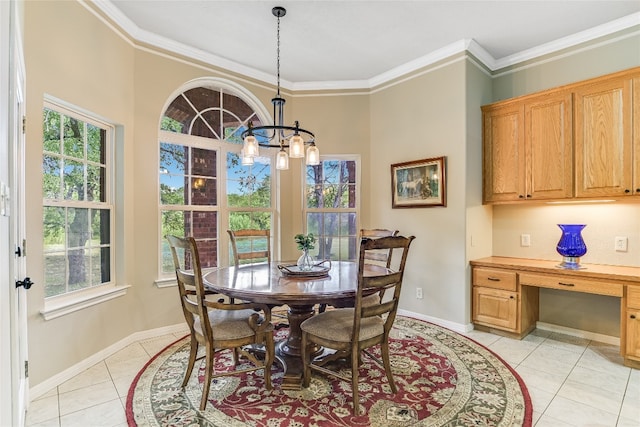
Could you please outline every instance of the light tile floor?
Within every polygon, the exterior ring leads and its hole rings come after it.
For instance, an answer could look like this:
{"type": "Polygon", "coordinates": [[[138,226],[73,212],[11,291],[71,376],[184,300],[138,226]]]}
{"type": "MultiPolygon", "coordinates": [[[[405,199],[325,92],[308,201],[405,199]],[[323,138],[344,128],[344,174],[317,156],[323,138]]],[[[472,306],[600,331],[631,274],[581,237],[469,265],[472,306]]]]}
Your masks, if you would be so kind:
{"type": "MultiPolygon", "coordinates": [[[[640,427],[640,371],[623,366],[618,347],[547,331],[536,330],[520,341],[478,331],[469,332],[469,337],[491,349],[517,371],[527,385],[533,404],[533,424],[537,427],[587,426],[640,427]]],[[[113,426],[126,426],[125,407],[129,385],[150,357],[184,334],[171,334],[132,344],[89,369],[31,402],[27,416],[27,426],[80,426],[84,427],[113,426]]]]}

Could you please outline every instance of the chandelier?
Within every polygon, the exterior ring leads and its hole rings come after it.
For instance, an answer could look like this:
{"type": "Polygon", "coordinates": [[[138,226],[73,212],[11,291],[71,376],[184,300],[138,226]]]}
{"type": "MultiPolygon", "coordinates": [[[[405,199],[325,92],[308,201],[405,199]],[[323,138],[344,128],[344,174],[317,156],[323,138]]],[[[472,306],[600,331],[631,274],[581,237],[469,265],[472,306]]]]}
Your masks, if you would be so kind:
{"type": "Polygon", "coordinates": [[[286,15],[286,9],[278,6],[272,9],[272,13],[277,19],[277,94],[271,101],[273,105],[273,124],[253,127],[250,120],[247,128],[241,135],[244,141],[241,156],[243,165],[252,165],[255,157],[259,155],[259,147],[280,149],[276,157],[276,169],[284,170],[289,168],[289,158],[300,158],[305,157],[305,145],[309,145],[306,151],[306,165],[318,165],[320,161],[319,151],[315,144],[315,135],[311,132],[300,127],[298,121],[294,121],[294,126],[284,125],[284,109],[285,99],[280,96],[280,18],[286,15]]]}

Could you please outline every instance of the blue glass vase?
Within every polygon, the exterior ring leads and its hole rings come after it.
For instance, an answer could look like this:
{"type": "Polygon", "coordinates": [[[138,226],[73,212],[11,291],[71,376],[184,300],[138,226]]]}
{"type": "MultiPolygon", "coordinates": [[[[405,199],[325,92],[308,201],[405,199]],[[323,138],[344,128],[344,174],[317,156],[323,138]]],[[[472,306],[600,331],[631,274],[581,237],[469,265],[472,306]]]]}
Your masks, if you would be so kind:
{"type": "Polygon", "coordinates": [[[562,234],[556,248],[558,253],[563,257],[562,263],[558,267],[569,269],[579,269],[580,257],[586,254],[587,248],[581,234],[582,230],[587,226],[583,224],[557,224],[562,231],[562,234]]]}

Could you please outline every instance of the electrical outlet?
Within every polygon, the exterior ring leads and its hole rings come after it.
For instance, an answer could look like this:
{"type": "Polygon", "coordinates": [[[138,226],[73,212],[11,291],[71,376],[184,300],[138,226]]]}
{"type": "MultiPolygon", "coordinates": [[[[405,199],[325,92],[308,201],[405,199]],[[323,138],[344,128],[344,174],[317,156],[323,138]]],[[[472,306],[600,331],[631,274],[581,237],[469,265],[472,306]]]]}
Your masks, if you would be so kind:
{"type": "Polygon", "coordinates": [[[416,298],[419,299],[423,299],[423,289],[421,287],[417,287],[419,288],[416,288],[416,298]]]}
{"type": "Polygon", "coordinates": [[[622,252],[626,252],[628,249],[628,239],[627,237],[617,236],[615,239],[614,247],[615,251],[622,252]]]}
{"type": "Polygon", "coordinates": [[[521,240],[520,245],[523,247],[529,247],[531,243],[529,234],[521,234],[521,240]]]}

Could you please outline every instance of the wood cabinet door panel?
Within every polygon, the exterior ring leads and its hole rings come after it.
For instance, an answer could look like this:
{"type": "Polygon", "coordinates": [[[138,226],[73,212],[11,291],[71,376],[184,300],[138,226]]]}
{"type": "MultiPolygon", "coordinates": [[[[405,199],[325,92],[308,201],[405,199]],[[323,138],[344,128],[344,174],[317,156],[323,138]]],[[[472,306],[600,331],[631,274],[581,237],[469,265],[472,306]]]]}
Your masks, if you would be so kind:
{"type": "Polygon", "coordinates": [[[517,311],[518,293],[505,291],[488,288],[473,287],[473,320],[478,323],[514,332],[517,332],[517,311]]]}
{"type": "Polygon", "coordinates": [[[626,339],[626,356],[640,361],[640,309],[638,310],[627,310],[626,339]]]}
{"type": "Polygon", "coordinates": [[[632,166],[634,175],[633,184],[633,193],[638,196],[640,196],[640,76],[633,79],[633,114],[632,112],[633,120],[633,145],[634,153],[632,166]]]}
{"type": "Polygon", "coordinates": [[[483,159],[484,167],[484,195],[485,201],[500,201],[517,200],[524,197],[525,187],[525,163],[524,140],[523,110],[521,105],[508,105],[494,109],[485,109],[483,114],[484,138],[484,155],[483,159]]]}
{"type": "Polygon", "coordinates": [[[573,181],[572,98],[571,92],[567,91],[551,95],[546,95],[537,100],[530,100],[525,105],[525,132],[527,167],[527,198],[536,199],[567,198],[573,196],[573,181]]]}
{"type": "Polygon", "coordinates": [[[625,77],[596,84],[586,85],[575,89],[575,105],[576,183],[576,197],[615,196],[631,194],[632,182],[632,141],[631,78],[625,77]]]}
{"type": "Polygon", "coordinates": [[[627,286],[627,307],[630,308],[640,309],[640,287],[631,286],[627,286]]]}

